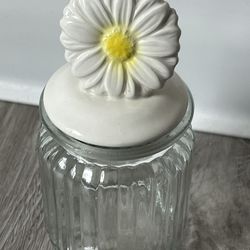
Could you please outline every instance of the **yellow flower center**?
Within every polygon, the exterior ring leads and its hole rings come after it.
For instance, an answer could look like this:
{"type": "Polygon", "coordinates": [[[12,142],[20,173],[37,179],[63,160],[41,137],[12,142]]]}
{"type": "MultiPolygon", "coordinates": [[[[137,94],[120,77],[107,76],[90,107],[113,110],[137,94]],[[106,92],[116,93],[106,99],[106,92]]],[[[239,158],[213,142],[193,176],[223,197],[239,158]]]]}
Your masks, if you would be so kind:
{"type": "Polygon", "coordinates": [[[104,33],[102,40],[102,47],[107,56],[112,60],[121,62],[125,61],[129,59],[134,55],[135,51],[135,44],[134,40],[128,32],[124,32],[121,28],[115,28],[111,29],[104,33]]]}

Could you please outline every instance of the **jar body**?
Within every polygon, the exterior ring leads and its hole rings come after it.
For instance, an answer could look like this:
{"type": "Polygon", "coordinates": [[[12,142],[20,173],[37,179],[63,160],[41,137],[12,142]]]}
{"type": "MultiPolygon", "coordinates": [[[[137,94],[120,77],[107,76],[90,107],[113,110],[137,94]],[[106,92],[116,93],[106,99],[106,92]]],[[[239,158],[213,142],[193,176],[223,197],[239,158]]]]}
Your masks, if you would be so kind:
{"type": "Polygon", "coordinates": [[[94,158],[90,159],[82,156],[55,140],[54,135],[42,124],[38,141],[38,147],[40,163],[40,172],[42,183],[43,199],[46,224],[52,243],[60,250],[68,249],[97,250],[175,250],[181,247],[183,231],[185,223],[191,174],[190,158],[193,147],[193,133],[190,127],[186,128],[182,135],[170,145],[161,151],[148,156],[120,162],[111,160],[101,161],[94,158]]]}

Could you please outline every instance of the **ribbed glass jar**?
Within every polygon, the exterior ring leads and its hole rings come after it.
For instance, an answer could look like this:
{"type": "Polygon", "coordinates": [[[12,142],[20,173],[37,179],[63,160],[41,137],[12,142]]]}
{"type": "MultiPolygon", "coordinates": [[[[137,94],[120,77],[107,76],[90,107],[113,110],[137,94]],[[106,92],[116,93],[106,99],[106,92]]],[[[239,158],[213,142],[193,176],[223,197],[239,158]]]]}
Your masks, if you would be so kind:
{"type": "Polygon", "coordinates": [[[38,140],[38,145],[45,217],[47,229],[51,240],[56,249],[65,250],[173,250],[181,248],[184,225],[187,209],[188,197],[191,175],[190,158],[193,147],[194,136],[190,126],[193,113],[193,102],[190,94],[188,107],[185,116],[178,126],[169,133],[150,143],[136,147],[126,148],[107,148],[94,146],[83,143],[69,137],[57,129],[48,118],[43,105],[43,98],[41,98],[40,109],[42,124],[38,140]]]}

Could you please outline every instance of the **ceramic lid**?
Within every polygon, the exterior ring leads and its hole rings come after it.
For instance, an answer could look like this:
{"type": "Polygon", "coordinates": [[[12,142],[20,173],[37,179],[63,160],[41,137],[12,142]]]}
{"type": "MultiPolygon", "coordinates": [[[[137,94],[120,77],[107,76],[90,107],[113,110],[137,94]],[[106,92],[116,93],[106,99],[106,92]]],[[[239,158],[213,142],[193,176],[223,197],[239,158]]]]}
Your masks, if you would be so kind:
{"type": "Polygon", "coordinates": [[[165,0],[71,0],[65,9],[61,24],[62,30],[61,41],[65,49],[65,58],[68,63],[56,72],[49,81],[44,92],[44,107],[51,121],[66,134],[84,142],[100,146],[117,147],[125,147],[143,144],[171,131],[181,120],[186,111],[187,105],[187,90],[184,84],[174,71],[178,58],[180,30],[177,23],[178,18],[176,13],[165,0]]]}

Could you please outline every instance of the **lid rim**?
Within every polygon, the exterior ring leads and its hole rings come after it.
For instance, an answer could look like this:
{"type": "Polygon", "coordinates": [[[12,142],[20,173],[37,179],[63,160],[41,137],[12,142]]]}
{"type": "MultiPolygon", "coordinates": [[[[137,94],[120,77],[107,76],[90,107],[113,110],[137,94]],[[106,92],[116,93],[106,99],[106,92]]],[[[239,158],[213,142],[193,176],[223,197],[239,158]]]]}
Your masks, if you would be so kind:
{"type": "Polygon", "coordinates": [[[118,161],[123,161],[142,158],[150,156],[156,154],[169,147],[184,134],[189,127],[190,127],[194,112],[194,104],[192,94],[186,86],[188,95],[188,103],[186,111],[182,119],[176,127],[169,132],[149,142],[139,145],[134,146],[118,147],[109,147],[94,145],[89,144],[78,140],[66,134],[55,126],[49,118],[45,109],[43,100],[44,92],[43,90],[40,100],[39,110],[40,116],[42,123],[56,141],[63,147],[71,153],[78,157],[83,157],[92,160],[94,159],[118,161]]]}

